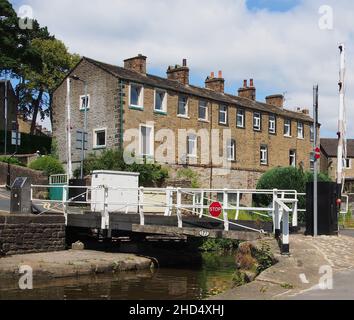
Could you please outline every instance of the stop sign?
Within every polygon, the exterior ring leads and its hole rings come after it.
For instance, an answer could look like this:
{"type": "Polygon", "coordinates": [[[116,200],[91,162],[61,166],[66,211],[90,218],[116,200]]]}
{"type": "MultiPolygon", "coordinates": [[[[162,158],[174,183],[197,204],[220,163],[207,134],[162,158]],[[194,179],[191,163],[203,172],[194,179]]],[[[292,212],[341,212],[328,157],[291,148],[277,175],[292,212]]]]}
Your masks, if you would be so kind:
{"type": "Polygon", "coordinates": [[[210,205],[209,210],[209,212],[211,216],[216,217],[216,218],[219,217],[222,211],[222,205],[218,202],[214,202],[210,205]]]}

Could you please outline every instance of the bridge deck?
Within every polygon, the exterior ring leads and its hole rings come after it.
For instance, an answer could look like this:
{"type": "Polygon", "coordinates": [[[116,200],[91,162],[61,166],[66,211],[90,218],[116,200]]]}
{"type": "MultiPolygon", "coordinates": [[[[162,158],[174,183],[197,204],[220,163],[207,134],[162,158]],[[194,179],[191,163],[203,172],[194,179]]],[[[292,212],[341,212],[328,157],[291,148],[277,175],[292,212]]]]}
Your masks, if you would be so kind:
{"type": "MultiPolygon", "coordinates": [[[[126,214],[110,213],[110,227],[112,231],[121,231],[137,233],[160,235],[167,235],[171,236],[182,235],[196,237],[225,238],[239,240],[253,240],[261,238],[263,235],[257,232],[249,231],[244,228],[230,224],[230,231],[225,231],[223,222],[210,219],[205,217],[201,218],[193,216],[183,217],[183,228],[177,228],[178,222],[177,217],[167,217],[159,215],[145,214],[145,226],[140,226],[140,216],[137,214],[126,214]]],[[[68,214],[67,226],[74,227],[101,229],[101,213],[90,212],[83,214],[68,214]]],[[[245,221],[229,221],[240,224],[244,226],[259,230],[262,229],[267,233],[272,233],[272,223],[267,222],[245,221]]]]}

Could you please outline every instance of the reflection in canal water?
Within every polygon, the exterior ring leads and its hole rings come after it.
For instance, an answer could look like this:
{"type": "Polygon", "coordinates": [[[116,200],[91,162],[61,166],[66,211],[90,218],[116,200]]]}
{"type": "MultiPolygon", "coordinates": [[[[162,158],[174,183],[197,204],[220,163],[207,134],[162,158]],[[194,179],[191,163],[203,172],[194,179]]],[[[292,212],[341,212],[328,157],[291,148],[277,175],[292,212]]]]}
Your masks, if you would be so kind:
{"type": "Polygon", "coordinates": [[[22,291],[16,288],[16,284],[12,282],[6,283],[0,283],[0,299],[68,299],[72,300],[79,299],[131,299],[142,300],[151,299],[155,300],[182,299],[202,299],[229,289],[231,287],[232,277],[235,270],[235,264],[233,255],[202,254],[203,262],[201,266],[194,268],[181,268],[177,269],[169,268],[164,268],[153,270],[134,272],[125,272],[114,275],[103,275],[87,277],[81,277],[74,279],[61,279],[39,282],[34,279],[34,290],[26,291],[22,291]]]}

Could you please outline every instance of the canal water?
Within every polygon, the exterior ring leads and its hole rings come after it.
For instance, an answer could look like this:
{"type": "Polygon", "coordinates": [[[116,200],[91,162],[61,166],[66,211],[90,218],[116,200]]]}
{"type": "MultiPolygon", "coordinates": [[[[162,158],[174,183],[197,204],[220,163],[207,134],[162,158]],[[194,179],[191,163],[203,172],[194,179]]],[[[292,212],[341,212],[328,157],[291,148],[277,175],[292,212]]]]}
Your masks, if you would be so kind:
{"type": "Polygon", "coordinates": [[[41,299],[50,300],[54,299],[58,300],[95,299],[118,300],[123,299],[146,300],[177,300],[181,299],[198,300],[206,298],[225,291],[232,287],[232,278],[235,271],[235,262],[234,255],[230,254],[202,253],[202,264],[196,267],[162,268],[157,268],[153,270],[134,272],[124,272],[114,275],[105,275],[85,277],[81,277],[73,279],[62,279],[39,282],[34,281],[34,290],[23,291],[16,288],[16,284],[4,287],[0,285],[0,299],[41,299]]]}

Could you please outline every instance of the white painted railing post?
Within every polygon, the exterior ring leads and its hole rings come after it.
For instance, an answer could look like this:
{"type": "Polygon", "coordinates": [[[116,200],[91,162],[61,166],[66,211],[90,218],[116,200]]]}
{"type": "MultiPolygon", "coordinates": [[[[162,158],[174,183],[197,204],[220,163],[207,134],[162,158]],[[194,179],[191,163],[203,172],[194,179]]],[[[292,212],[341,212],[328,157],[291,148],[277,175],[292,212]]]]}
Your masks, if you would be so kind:
{"type": "Polygon", "coordinates": [[[103,211],[101,215],[101,228],[102,230],[106,230],[109,229],[109,220],[108,203],[108,194],[109,190],[107,186],[104,186],[104,204],[103,211]]]}
{"type": "Polygon", "coordinates": [[[171,216],[172,205],[173,195],[173,188],[169,187],[167,187],[166,190],[166,207],[164,216],[171,216]]]}
{"type": "Polygon", "coordinates": [[[228,190],[226,189],[224,189],[223,196],[223,207],[224,225],[225,231],[229,231],[229,227],[228,212],[228,190]]]}
{"type": "Polygon", "coordinates": [[[199,214],[199,218],[202,218],[204,213],[204,191],[202,191],[200,197],[201,195],[200,202],[200,207],[199,214]]]}
{"type": "Polygon", "coordinates": [[[139,209],[140,221],[140,225],[143,226],[145,225],[144,208],[144,187],[140,187],[139,190],[139,209]]]}
{"type": "Polygon", "coordinates": [[[66,226],[67,224],[68,215],[67,208],[68,191],[68,185],[64,185],[63,188],[62,201],[64,213],[65,220],[66,226]]]}
{"type": "Polygon", "coordinates": [[[238,221],[240,212],[240,193],[238,190],[237,195],[237,201],[236,205],[237,207],[235,220],[238,221]]]}
{"type": "Polygon", "coordinates": [[[273,218],[274,224],[273,228],[274,230],[275,238],[279,239],[281,231],[280,228],[280,213],[279,206],[277,201],[278,197],[278,191],[279,190],[275,189],[273,191],[273,214],[274,220],[273,218]]]}
{"type": "Polygon", "coordinates": [[[182,228],[183,227],[182,214],[181,208],[182,206],[182,195],[181,188],[178,188],[177,191],[177,212],[178,224],[178,228],[182,228]]]}
{"type": "Polygon", "coordinates": [[[296,190],[295,194],[295,198],[296,202],[295,200],[293,207],[292,224],[292,227],[298,227],[298,194],[296,190]]]}
{"type": "Polygon", "coordinates": [[[196,197],[196,193],[193,193],[193,205],[192,214],[195,215],[196,215],[196,206],[197,202],[196,199],[197,201],[196,197]]]}
{"type": "Polygon", "coordinates": [[[286,210],[284,210],[283,215],[283,220],[282,218],[283,223],[282,238],[282,254],[289,254],[289,249],[290,251],[289,244],[289,237],[290,239],[289,233],[290,235],[289,228],[289,212],[286,210]]]}

